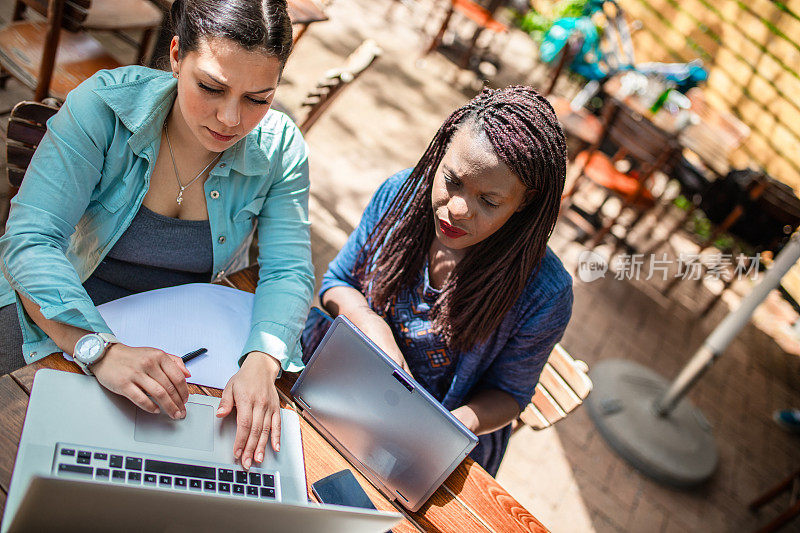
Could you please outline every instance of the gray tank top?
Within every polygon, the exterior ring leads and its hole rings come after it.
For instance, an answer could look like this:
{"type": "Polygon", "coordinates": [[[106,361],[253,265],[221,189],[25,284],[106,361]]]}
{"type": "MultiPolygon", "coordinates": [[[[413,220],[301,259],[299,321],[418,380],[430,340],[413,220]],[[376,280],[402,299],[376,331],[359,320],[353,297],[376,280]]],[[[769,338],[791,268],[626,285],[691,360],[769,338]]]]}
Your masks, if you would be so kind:
{"type": "Polygon", "coordinates": [[[194,221],[172,218],[154,212],[142,206],[127,229],[84,285],[95,305],[140,292],[188,283],[209,282],[212,274],[213,258],[210,224],[207,220],[194,221]]]}

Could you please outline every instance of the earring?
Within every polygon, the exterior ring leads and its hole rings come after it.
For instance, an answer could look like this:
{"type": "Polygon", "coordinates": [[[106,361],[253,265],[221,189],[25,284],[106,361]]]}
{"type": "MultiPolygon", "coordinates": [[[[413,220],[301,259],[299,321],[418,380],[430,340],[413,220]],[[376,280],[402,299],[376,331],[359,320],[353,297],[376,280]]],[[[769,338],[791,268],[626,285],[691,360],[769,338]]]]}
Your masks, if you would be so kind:
{"type": "Polygon", "coordinates": [[[174,73],[173,71],[172,76],[177,79],[178,77],[179,79],[179,73],[175,72],[174,73]]]}

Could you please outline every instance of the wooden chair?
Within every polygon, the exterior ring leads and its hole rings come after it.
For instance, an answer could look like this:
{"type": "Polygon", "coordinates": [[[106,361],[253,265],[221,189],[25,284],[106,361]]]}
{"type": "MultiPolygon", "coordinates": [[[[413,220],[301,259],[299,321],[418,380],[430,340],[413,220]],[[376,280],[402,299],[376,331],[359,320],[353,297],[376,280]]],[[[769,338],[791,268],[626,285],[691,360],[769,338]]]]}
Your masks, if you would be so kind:
{"type": "Polygon", "coordinates": [[[651,178],[658,171],[667,171],[679,151],[678,138],[662,130],[618,100],[610,97],[605,106],[603,118],[603,133],[595,144],[577,155],[571,173],[571,183],[562,198],[562,213],[592,237],[590,248],[596,246],[611,230],[626,209],[633,209],[639,212],[630,227],[634,226],[649,209],[655,206],[655,200],[649,187],[651,178]],[[587,179],[605,190],[607,195],[592,217],[602,226],[598,230],[581,216],[575,216],[577,210],[565,209],[572,206],[573,196],[587,179]],[[600,211],[611,195],[619,197],[623,203],[619,213],[604,224],[600,220],[600,211]],[[632,166],[629,171],[623,172],[617,167],[624,159],[632,166]],[[610,146],[614,153],[613,157],[605,154],[600,148],[610,146]]]}
{"type": "MultiPolygon", "coordinates": [[[[699,208],[705,212],[712,226],[711,234],[705,239],[694,239],[701,253],[711,248],[717,253],[723,253],[735,258],[740,254],[748,258],[745,268],[755,267],[751,258],[754,253],[766,252],[774,257],[780,251],[796,228],[800,227],[800,200],[791,187],[771,177],[762,171],[738,170],[716,181],[704,191],[703,198],[697,205],[693,204],[688,213],[694,215],[699,208]],[[714,242],[725,235],[733,243],[729,248],[717,249],[714,242]],[[734,197],[727,193],[734,184],[738,191],[734,197]]],[[[721,299],[722,295],[735,281],[734,269],[729,265],[728,271],[721,278],[722,288],[699,313],[699,317],[705,317],[721,299]]],[[[662,290],[663,295],[669,295],[682,279],[676,275],[662,290]]],[[[649,249],[655,251],[663,244],[670,243],[668,237],[649,249]]],[[[701,261],[698,266],[703,277],[709,267],[701,261]]],[[[684,224],[679,224],[672,231],[680,230],[684,224]]],[[[702,279],[694,279],[699,284],[702,279]]],[[[686,216],[681,222],[688,221],[686,216]]]]}
{"type": "Polygon", "coordinates": [[[0,30],[0,63],[5,75],[3,85],[9,74],[34,91],[34,99],[40,101],[49,95],[64,100],[68,92],[99,70],[115,68],[121,66],[95,39],[81,31],[91,5],[91,0],[20,0],[17,4],[10,23],[0,30]],[[22,20],[27,7],[45,17],[46,21],[22,20]]]}
{"type": "Polygon", "coordinates": [[[7,156],[7,176],[10,186],[5,199],[4,205],[3,223],[7,218],[10,201],[18,190],[22,182],[26,170],[36,149],[47,129],[46,121],[58,111],[61,102],[49,98],[47,103],[25,101],[19,103],[12,109],[9,119],[7,130],[6,152],[7,156]]]}
{"type": "Polygon", "coordinates": [[[508,33],[508,27],[494,17],[495,12],[502,6],[504,0],[490,0],[486,8],[471,0],[450,0],[450,5],[439,29],[424,50],[423,57],[436,50],[440,50],[444,55],[450,59],[461,69],[471,69],[481,76],[480,64],[485,61],[491,63],[495,69],[499,68],[499,60],[491,57],[487,45],[481,51],[476,53],[478,40],[485,30],[489,30],[495,36],[508,33]],[[455,13],[474,23],[475,28],[469,41],[465,43],[460,43],[456,40],[451,47],[442,47],[445,36],[450,29],[452,20],[455,13]]]}
{"type": "Polygon", "coordinates": [[[753,512],[757,512],[760,508],[769,503],[782,494],[786,492],[790,492],[789,504],[783,512],[759,529],[758,528],[757,533],[771,533],[780,529],[794,519],[800,516],[800,468],[796,471],[749,504],[748,509],[753,512]]]}
{"type": "Polygon", "coordinates": [[[105,31],[112,32],[121,39],[136,48],[136,64],[144,64],[144,60],[148,50],[154,30],[160,27],[164,19],[165,14],[162,10],[149,0],[93,0],[82,28],[88,30],[105,31]],[[141,32],[139,42],[131,38],[125,33],[130,31],[141,32]]]}
{"type": "Polygon", "coordinates": [[[549,427],[565,417],[583,403],[592,388],[592,383],[588,375],[588,368],[585,362],[573,359],[560,344],[556,344],[542,371],[536,391],[529,404],[521,413],[513,430],[517,431],[523,423],[535,430],[541,430],[549,427]]]}
{"type": "Polygon", "coordinates": [[[343,68],[327,71],[322,80],[318,82],[317,87],[309,93],[301,105],[309,108],[306,116],[299,127],[304,136],[325,111],[347,86],[357,79],[382,53],[376,42],[370,39],[363,42],[347,59],[343,68]]]}
{"type": "Polygon", "coordinates": [[[581,151],[599,142],[604,130],[601,120],[585,108],[573,110],[570,101],[563,97],[552,95],[547,97],[555,112],[567,138],[568,144],[568,154],[571,160],[581,151]],[[573,148],[573,141],[578,144],[573,148]]]}

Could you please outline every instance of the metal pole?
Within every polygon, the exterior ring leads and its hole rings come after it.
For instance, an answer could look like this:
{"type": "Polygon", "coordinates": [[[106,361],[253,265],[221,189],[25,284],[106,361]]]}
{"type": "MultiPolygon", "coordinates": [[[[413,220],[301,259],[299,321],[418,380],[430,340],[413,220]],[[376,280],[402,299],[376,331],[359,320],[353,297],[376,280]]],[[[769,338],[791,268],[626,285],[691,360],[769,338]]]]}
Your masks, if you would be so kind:
{"type": "Polygon", "coordinates": [[[666,392],[655,403],[656,414],[663,417],[668,416],[682,398],[727,348],[740,331],[748,322],[755,309],[780,282],[782,278],[800,257],[800,233],[795,232],[776,258],[772,266],[766,273],[764,277],[742,301],[738,309],[728,314],[709,336],[671,384],[666,392]]]}

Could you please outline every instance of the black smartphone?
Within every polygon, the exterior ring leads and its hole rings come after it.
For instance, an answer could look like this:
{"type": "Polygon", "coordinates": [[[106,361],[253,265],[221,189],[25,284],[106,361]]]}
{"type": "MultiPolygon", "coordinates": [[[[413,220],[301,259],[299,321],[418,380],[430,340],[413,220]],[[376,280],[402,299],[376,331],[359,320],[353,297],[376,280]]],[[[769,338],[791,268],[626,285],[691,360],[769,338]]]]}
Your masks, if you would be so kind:
{"type": "Polygon", "coordinates": [[[370,509],[375,509],[375,507],[350,470],[346,469],[330,475],[312,484],[312,492],[322,503],[370,509]]]}

